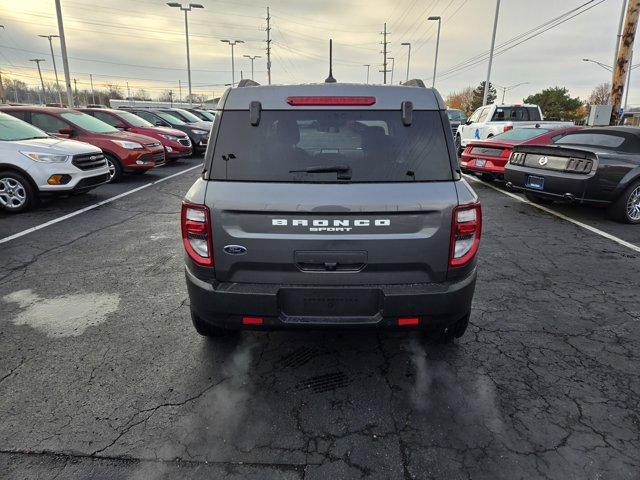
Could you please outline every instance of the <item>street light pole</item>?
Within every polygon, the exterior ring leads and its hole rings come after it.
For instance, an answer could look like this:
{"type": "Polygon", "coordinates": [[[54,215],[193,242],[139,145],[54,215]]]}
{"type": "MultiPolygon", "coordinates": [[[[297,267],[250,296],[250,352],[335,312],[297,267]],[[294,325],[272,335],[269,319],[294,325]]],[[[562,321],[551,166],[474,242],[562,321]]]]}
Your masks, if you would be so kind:
{"type": "Polygon", "coordinates": [[[435,86],[435,82],[436,78],[437,66],[439,47],[440,38],[441,24],[441,16],[432,16],[427,18],[430,21],[438,21],[438,26],[436,46],[435,56],[434,63],[434,67],[432,83],[432,88],[436,87],[435,86]]]}
{"type": "Polygon", "coordinates": [[[95,104],[96,104],[95,97],[95,95],[93,83],[93,77],[91,73],[90,76],[90,81],[92,97],[92,103],[95,104]]]}
{"type": "Polygon", "coordinates": [[[59,38],[59,35],[37,35],[42,38],[47,38],[49,42],[52,60],[53,67],[55,76],[58,93],[59,102],[62,107],[62,101],[61,90],[59,82],[57,70],[54,53],[52,43],[52,38],[59,38]]]}
{"type": "Polygon", "coordinates": [[[406,80],[404,81],[408,82],[409,78],[410,65],[411,53],[411,43],[409,42],[404,42],[400,44],[403,46],[408,46],[407,68],[406,71],[406,80]]]}
{"type": "Polygon", "coordinates": [[[224,39],[226,40],[221,40],[221,42],[229,44],[231,47],[231,55],[232,77],[232,87],[236,86],[235,85],[235,76],[234,55],[234,45],[244,43],[244,41],[240,40],[234,40],[232,41],[224,39]]]}
{"type": "Polygon", "coordinates": [[[367,70],[366,83],[369,84],[369,76],[370,68],[370,64],[364,64],[363,66],[367,67],[367,70]]]}
{"type": "Polygon", "coordinates": [[[519,86],[526,85],[524,84],[529,84],[529,82],[522,82],[520,83],[508,86],[504,86],[494,85],[499,88],[503,90],[502,98],[502,102],[500,103],[504,104],[505,96],[506,92],[519,86]]]}
{"type": "Polygon", "coordinates": [[[44,59],[30,59],[30,61],[35,62],[37,65],[39,76],[40,78],[43,95],[43,104],[46,104],[46,93],[42,75],[40,66],[40,62],[44,62],[46,60],[44,59]]]}
{"type": "Polygon", "coordinates": [[[486,79],[483,97],[483,105],[486,105],[488,100],[491,71],[494,52],[496,34],[499,15],[500,1],[502,0],[497,0],[495,14],[491,44],[489,60],[488,64],[487,77],[486,79]]]}
{"type": "Polygon", "coordinates": [[[257,55],[252,56],[250,55],[243,55],[243,57],[249,58],[251,61],[251,80],[254,80],[254,60],[257,58],[262,58],[261,56],[257,55]]]}
{"type": "Polygon", "coordinates": [[[393,80],[395,64],[395,57],[388,57],[389,61],[390,59],[392,63],[391,69],[391,73],[390,84],[393,85],[393,80]]]}
{"type": "Polygon", "coordinates": [[[186,5],[176,2],[168,2],[167,5],[171,7],[178,8],[184,12],[185,24],[186,49],[187,55],[188,86],[189,98],[189,103],[191,106],[192,100],[192,86],[191,79],[190,56],[189,40],[188,23],[188,12],[195,8],[201,9],[205,7],[200,4],[190,3],[186,5]]]}

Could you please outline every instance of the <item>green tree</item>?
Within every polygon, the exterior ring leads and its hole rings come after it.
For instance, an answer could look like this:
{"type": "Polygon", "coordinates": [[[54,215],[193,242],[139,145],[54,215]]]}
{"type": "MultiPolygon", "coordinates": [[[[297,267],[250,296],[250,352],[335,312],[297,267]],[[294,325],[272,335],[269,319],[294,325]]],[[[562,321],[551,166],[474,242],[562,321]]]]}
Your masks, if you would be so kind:
{"type": "Polygon", "coordinates": [[[570,97],[568,89],[561,87],[550,87],[539,92],[524,99],[524,103],[536,104],[539,105],[546,119],[551,120],[569,120],[573,121],[581,118],[583,102],[579,97],[574,98],[570,97]]]}
{"type": "MultiPolygon", "coordinates": [[[[473,91],[472,112],[483,105],[484,90],[486,82],[482,81],[473,91]]],[[[489,104],[493,103],[497,97],[497,92],[494,86],[490,82],[489,85],[487,103],[489,104]]]]}

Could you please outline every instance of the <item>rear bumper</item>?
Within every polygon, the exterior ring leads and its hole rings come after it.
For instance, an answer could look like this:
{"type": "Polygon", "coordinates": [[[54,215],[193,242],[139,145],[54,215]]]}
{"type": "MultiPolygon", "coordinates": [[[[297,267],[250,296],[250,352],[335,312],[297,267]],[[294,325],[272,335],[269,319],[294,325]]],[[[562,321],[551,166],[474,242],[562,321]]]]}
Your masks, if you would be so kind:
{"type": "Polygon", "coordinates": [[[467,276],[454,282],[431,284],[346,286],[342,287],[294,286],[290,285],[225,283],[205,281],[197,277],[187,265],[186,276],[191,308],[204,322],[231,329],[249,329],[264,330],[289,329],[356,328],[411,329],[429,330],[453,324],[470,313],[477,273],[475,269],[467,276]],[[284,290],[290,296],[311,294],[315,297],[337,289],[343,291],[375,292],[379,299],[379,311],[374,315],[358,317],[344,315],[339,305],[333,308],[331,315],[290,316],[283,309],[284,290]],[[399,327],[397,322],[399,317],[419,317],[419,325],[399,327]],[[263,325],[243,325],[242,317],[261,317],[263,325]]]}
{"type": "Polygon", "coordinates": [[[470,171],[481,173],[488,173],[500,176],[504,175],[505,168],[508,158],[502,158],[481,156],[465,155],[461,156],[460,164],[461,168],[470,171]],[[477,165],[476,160],[480,160],[486,162],[481,166],[477,165]]]}

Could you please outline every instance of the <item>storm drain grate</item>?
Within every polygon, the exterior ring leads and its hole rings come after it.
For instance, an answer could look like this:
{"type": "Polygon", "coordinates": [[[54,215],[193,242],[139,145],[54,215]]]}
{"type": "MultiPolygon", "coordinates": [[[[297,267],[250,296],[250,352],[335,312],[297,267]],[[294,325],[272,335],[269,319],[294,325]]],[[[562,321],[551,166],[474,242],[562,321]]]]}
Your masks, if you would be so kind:
{"type": "Polygon", "coordinates": [[[322,353],[319,349],[315,348],[301,347],[294,351],[289,354],[282,357],[281,360],[282,367],[296,368],[300,367],[304,365],[314,358],[318,356],[322,353]]]}
{"type": "Polygon", "coordinates": [[[296,390],[300,391],[310,389],[315,393],[322,393],[346,387],[351,383],[348,377],[341,371],[312,377],[300,382],[296,386],[296,390]]]}

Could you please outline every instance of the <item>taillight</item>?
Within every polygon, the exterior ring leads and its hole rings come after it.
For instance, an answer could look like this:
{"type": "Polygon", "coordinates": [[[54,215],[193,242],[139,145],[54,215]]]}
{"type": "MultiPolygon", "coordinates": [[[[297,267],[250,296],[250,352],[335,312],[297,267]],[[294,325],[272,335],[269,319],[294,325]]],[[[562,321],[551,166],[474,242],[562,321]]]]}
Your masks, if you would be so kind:
{"type": "Polygon", "coordinates": [[[463,152],[465,154],[470,154],[473,148],[472,146],[469,146],[465,147],[465,148],[463,152]]]}
{"type": "Polygon", "coordinates": [[[287,98],[287,104],[294,106],[370,106],[376,103],[376,98],[371,96],[291,96],[287,98]]]}
{"type": "Polygon", "coordinates": [[[500,156],[502,158],[509,158],[511,153],[511,149],[507,148],[503,150],[500,156]]]}
{"type": "Polygon", "coordinates": [[[212,266],[214,262],[213,258],[212,241],[209,208],[203,205],[196,205],[183,202],[181,214],[181,224],[183,243],[185,249],[190,258],[199,265],[212,266]]]}
{"type": "Polygon", "coordinates": [[[513,125],[505,125],[503,131],[504,132],[506,132],[513,129],[513,125]]]}
{"type": "Polygon", "coordinates": [[[474,257],[478,250],[481,236],[482,216],[480,203],[455,207],[453,211],[450,254],[449,263],[451,267],[457,267],[465,265],[474,257]]]}

